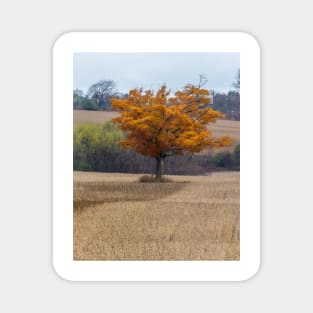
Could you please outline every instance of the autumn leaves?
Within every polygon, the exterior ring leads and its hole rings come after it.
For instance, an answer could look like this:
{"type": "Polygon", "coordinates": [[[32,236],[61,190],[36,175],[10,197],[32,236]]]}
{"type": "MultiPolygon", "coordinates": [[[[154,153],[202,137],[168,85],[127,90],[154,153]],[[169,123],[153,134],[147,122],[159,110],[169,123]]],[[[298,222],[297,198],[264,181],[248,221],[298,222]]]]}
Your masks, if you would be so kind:
{"type": "Polygon", "coordinates": [[[112,99],[112,108],[119,112],[120,116],[112,120],[117,124],[121,130],[125,132],[126,138],[119,143],[123,146],[131,148],[144,155],[155,158],[157,162],[156,171],[156,178],[160,178],[162,174],[162,160],[166,157],[176,155],[180,155],[187,151],[192,152],[199,152],[207,147],[222,147],[232,144],[228,136],[217,138],[212,138],[209,128],[209,123],[215,123],[217,118],[223,118],[223,114],[214,110],[209,106],[210,102],[209,94],[208,90],[199,88],[192,85],[187,85],[183,91],[178,91],[172,96],[164,84],[155,94],[152,90],[144,91],[141,89],[132,89],[129,93],[127,99],[112,99]]]}

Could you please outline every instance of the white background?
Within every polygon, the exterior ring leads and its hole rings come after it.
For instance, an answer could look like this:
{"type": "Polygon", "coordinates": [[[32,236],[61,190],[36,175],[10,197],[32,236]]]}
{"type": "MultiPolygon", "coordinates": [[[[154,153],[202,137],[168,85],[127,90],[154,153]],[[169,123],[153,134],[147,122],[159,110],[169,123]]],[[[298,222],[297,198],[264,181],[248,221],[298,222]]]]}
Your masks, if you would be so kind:
{"type": "Polygon", "coordinates": [[[53,61],[53,263],[55,271],[63,278],[75,281],[232,281],[245,280],[255,275],[259,268],[260,262],[260,88],[260,48],[256,40],[251,36],[241,32],[165,32],[89,32],[85,33],[73,32],[64,35],[59,38],[54,46],[53,61]],[[235,51],[240,53],[241,105],[240,139],[241,149],[240,190],[240,261],[217,261],[213,262],[193,261],[180,262],[162,261],[155,262],[113,261],[98,262],[90,261],[78,262],[73,260],[73,214],[72,210],[73,202],[73,110],[72,106],[73,70],[73,55],[76,51],[109,52],[125,52],[126,48],[130,51],[150,52],[185,52],[226,52],[235,51]],[[193,47],[189,47],[189,42],[194,42],[193,47]]]}
{"type": "Polygon", "coordinates": [[[0,158],[0,192],[1,202],[0,217],[1,295],[0,310],[6,312],[220,312],[312,312],[311,290],[312,280],[313,197],[312,178],[313,173],[312,132],[313,106],[311,96],[313,61],[311,8],[309,1],[215,1],[129,1],[54,1],[49,2],[29,0],[25,1],[2,1],[0,11],[1,56],[0,61],[0,87],[1,93],[0,134],[1,151],[0,158]],[[249,281],[233,283],[73,283],[61,280],[52,270],[51,243],[51,218],[52,214],[51,177],[51,116],[52,108],[51,73],[52,45],[58,35],[70,31],[145,30],[246,31],[258,38],[262,49],[262,221],[262,262],[260,272],[249,281]]]}

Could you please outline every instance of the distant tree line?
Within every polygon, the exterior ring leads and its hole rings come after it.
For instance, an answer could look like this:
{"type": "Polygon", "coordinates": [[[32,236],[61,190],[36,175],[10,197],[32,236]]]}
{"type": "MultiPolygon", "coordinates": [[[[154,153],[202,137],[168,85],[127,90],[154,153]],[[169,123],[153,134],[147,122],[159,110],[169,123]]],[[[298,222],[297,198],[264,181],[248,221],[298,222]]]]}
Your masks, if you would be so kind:
{"type": "Polygon", "coordinates": [[[213,99],[211,104],[210,105],[213,109],[217,110],[224,114],[226,119],[233,120],[240,120],[240,94],[237,90],[232,90],[227,93],[217,93],[213,92],[212,99],[213,99]]]}
{"type": "Polygon", "coordinates": [[[111,80],[102,80],[90,86],[85,96],[83,90],[75,89],[73,91],[73,109],[94,110],[111,110],[111,103],[110,98],[124,98],[128,95],[121,93],[117,91],[115,82],[111,80]]]}
{"type": "MultiPolygon", "coordinates": [[[[119,146],[119,141],[124,138],[123,132],[116,126],[110,122],[103,124],[96,124],[92,123],[82,124],[78,124],[74,126],[74,153],[73,157],[74,163],[74,170],[87,171],[113,172],[136,173],[154,173],[155,169],[155,162],[153,158],[145,157],[132,150],[123,148],[119,146]]],[[[164,163],[164,174],[189,175],[202,175],[211,171],[226,170],[240,170],[240,147],[238,144],[232,152],[221,152],[215,155],[199,154],[193,154],[189,153],[183,156],[176,156],[166,159],[164,163]]]]}
{"type": "MultiPolygon", "coordinates": [[[[111,80],[102,80],[90,86],[86,94],[82,90],[76,89],[73,90],[73,105],[74,109],[93,110],[112,110],[111,105],[111,98],[117,98],[123,99],[127,97],[127,94],[120,93],[116,88],[115,82],[111,80]]],[[[217,92],[211,91],[211,101],[208,105],[214,109],[223,113],[227,119],[234,120],[240,120],[240,70],[238,70],[235,80],[232,85],[233,89],[226,93],[217,92]]],[[[206,84],[207,80],[205,75],[200,75],[200,86],[206,84]]]]}
{"type": "Polygon", "coordinates": [[[214,109],[219,111],[223,113],[227,119],[232,120],[240,120],[240,70],[238,70],[236,76],[236,77],[232,85],[234,89],[229,91],[228,93],[215,93],[213,90],[212,99],[212,103],[210,104],[214,109]]]}

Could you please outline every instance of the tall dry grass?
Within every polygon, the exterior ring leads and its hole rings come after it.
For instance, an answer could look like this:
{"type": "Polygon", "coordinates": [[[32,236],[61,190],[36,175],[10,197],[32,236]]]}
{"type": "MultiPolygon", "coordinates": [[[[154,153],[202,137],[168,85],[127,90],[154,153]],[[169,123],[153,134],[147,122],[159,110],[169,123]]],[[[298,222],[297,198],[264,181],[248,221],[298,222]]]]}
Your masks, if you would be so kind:
{"type": "Polygon", "coordinates": [[[239,172],[216,173],[209,176],[171,176],[172,183],[142,183],[138,182],[139,175],[125,174],[92,173],[74,172],[74,260],[240,260],[240,237],[239,172]]]}

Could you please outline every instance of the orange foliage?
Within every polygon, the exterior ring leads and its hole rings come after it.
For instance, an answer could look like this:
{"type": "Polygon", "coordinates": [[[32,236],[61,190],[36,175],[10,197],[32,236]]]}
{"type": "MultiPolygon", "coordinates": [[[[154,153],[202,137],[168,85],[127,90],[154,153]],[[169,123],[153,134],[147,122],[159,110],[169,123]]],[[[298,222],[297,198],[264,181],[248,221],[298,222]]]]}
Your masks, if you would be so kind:
{"type": "Polygon", "coordinates": [[[187,151],[192,152],[199,152],[206,147],[223,147],[231,144],[230,138],[227,136],[215,139],[212,138],[208,125],[216,122],[216,118],[224,118],[223,114],[207,106],[210,102],[208,90],[198,88],[192,85],[187,85],[183,91],[177,91],[172,98],[165,85],[155,93],[150,90],[144,91],[141,89],[131,89],[126,99],[112,99],[112,106],[116,111],[120,112],[120,116],[112,120],[126,133],[126,139],[119,143],[124,147],[129,147],[144,155],[156,158],[163,158],[174,155],[180,155],[187,151]]]}

